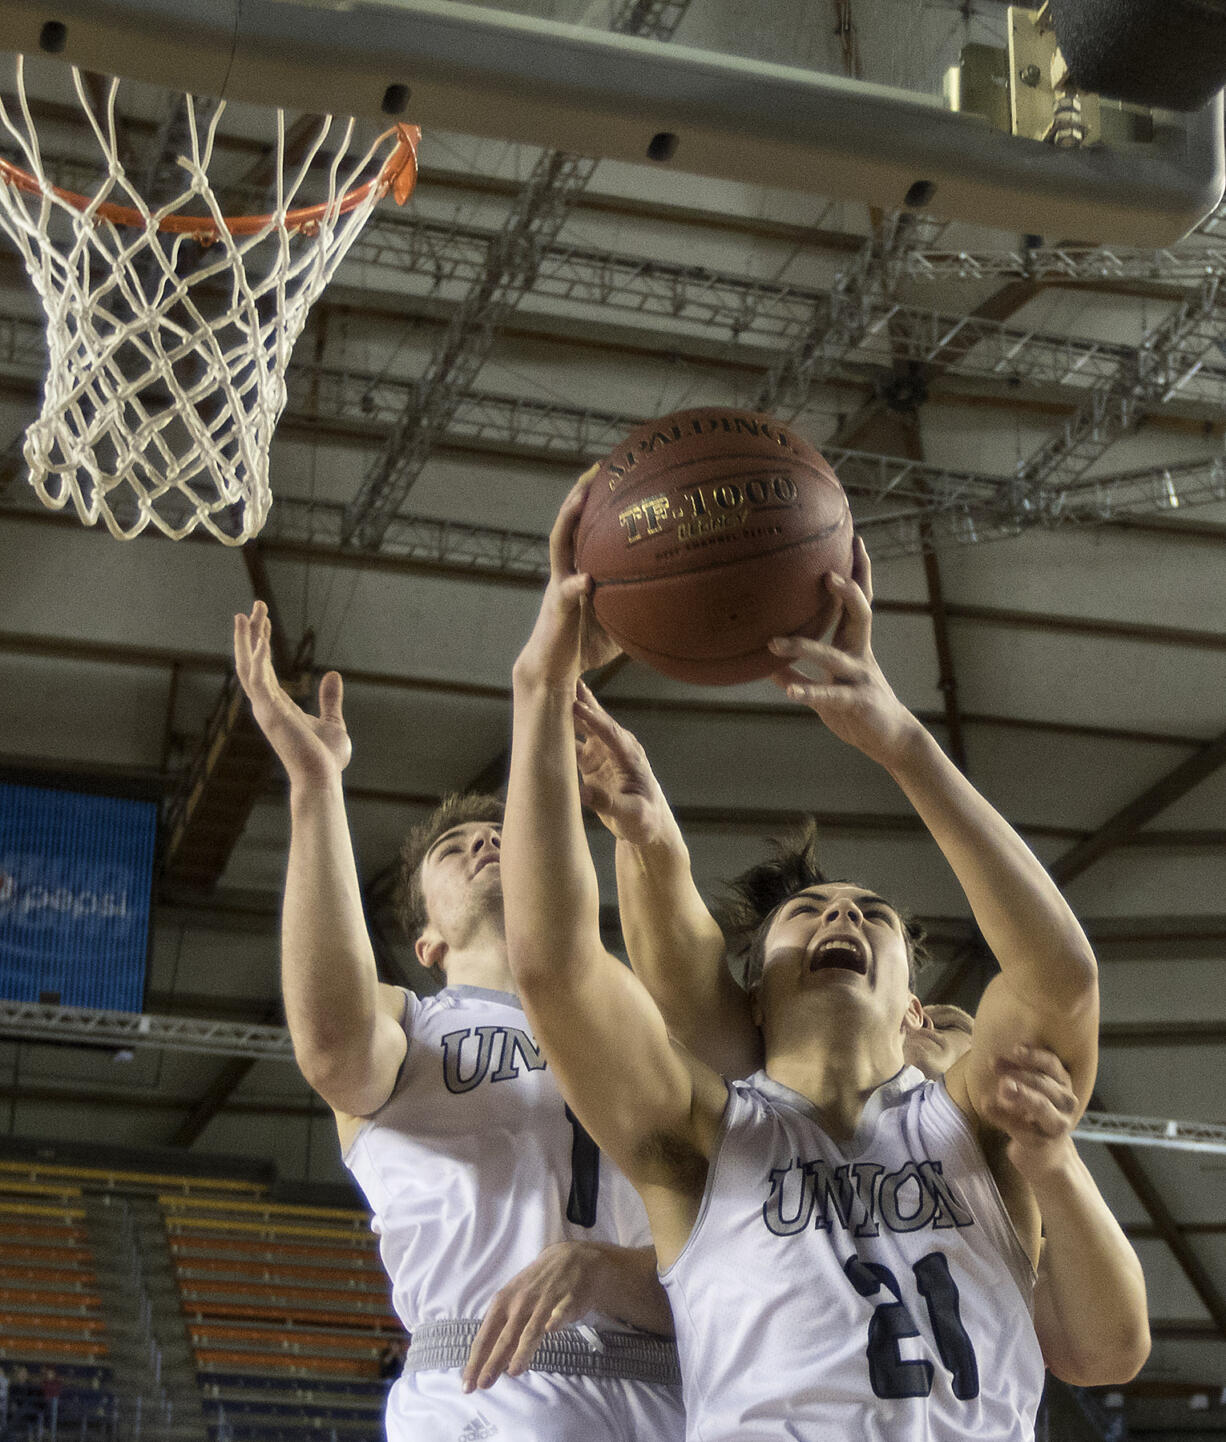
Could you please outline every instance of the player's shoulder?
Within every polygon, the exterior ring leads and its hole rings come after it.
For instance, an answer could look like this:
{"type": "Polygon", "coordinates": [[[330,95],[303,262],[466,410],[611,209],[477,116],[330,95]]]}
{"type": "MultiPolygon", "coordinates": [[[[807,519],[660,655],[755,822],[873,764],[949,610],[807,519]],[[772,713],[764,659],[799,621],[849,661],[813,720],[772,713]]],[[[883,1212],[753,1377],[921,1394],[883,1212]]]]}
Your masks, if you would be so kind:
{"type": "Polygon", "coordinates": [[[950,1167],[970,1171],[977,1171],[989,1165],[984,1136],[959,1103],[956,1092],[952,1093],[945,1077],[922,1079],[920,1084],[903,1099],[907,1112],[927,1148],[943,1156],[950,1167]]]}

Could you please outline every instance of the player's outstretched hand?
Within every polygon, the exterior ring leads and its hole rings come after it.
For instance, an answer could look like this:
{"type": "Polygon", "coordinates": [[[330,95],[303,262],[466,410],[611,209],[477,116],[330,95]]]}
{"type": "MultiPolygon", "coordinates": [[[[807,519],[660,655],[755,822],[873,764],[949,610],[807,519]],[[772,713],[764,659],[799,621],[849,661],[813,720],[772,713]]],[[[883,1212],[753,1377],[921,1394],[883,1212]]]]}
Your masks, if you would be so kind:
{"type": "Polygon", "coordinates": [[[560,1242],[546,1247],[537,1259],[508,1282],[493,1298],[472,1345],[462,1376],[464,1391],[490,1387],[504,1372],[515,1377],[525,1371],[545,1335],[581,1318],[596,1306],[605,1259],[603,1248],[587,1242],[560,1242]]]}
{"type": "Polygon", "coordinates": [[[319,716],[310,716],[299,707],[278,683],[271,657],[271,623],[265,603],[256,601],[250,616],[239,613],[235,618],[234,643],[236,670],[241,684],[251,703],[254,717],[285,768],[293,784],[323,784],[338,776],[350,760],[351,744],[342,714],[343,689],[340,674],[328,671],[319,684],[319,716]]]}
{"type": "Polygon", "coordinates": [[[591,586],[590,577],[575,570],[574,553],[575,534],[585,505],[588,485],[598,469],[595,465],[583,473],[567,495],[554,522],[549,539],[550,575],[534,629],[516,664],[516,675],[542,685],[572,687],[580,671],[607,663],[619,650],[601,631],[587,602],[591,586]]]}
{"type": "Polygon", "coordinates": [[[637,846],[647,846],[664,838],[675,826],[670,807],[654,775],[643,747],[632,733],[618,723],[606,712],[585,682],[579,681],[574,710],[581,801],[591,809],[615,837],[637,846]]]}
{"type": "Polygon", "coordinates": [[[1056,1054],[1039,1046],[1017,1044],[1012,1053],[994,1058],[996,1082],[983,1118],[1009,1136],[1008,1156],[1020,1173],[1033,1186],[1062,1164],[1072,1146],[1071,1133],[1082,1110],[1068,1072],[1056,1054]]]}
{"type": "Polygon", "coordinates": [[[811,707],[834,734],[887,767],[902,749],[919,724],[894,694],[871,649],[871,566],[862,540],[855,538],[852,577],[846,580],[832,573],[824,577],[824,583],[841,605],[841,615],[829,643],[797,636],[776,638],[769,643],[772,651],[788,664],[771,678],[791,698],[811,707]]]}

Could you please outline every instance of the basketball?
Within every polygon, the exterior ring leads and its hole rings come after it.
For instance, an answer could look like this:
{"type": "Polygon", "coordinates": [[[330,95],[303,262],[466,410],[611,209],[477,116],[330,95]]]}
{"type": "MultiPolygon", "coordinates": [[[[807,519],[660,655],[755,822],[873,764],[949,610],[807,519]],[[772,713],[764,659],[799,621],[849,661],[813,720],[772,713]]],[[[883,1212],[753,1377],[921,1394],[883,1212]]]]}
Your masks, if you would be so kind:
{"type": "Polygon", "coordinates": [[[591,484],[576,535],[576,568],[591,575],[594,612],[602,627],[627,653],[668,677],[705,685],[733,684],[761,678],[780,668],[781,661],[766,648],[771,637],[794,634],[820,637],[833,619],[837,604],[819,579],[826,573],[851,574],[853,529],[847,498],[833,470],[809,442],[768,415],[721,408],[683,410],[641,425],[603,460],[591,484]]]}

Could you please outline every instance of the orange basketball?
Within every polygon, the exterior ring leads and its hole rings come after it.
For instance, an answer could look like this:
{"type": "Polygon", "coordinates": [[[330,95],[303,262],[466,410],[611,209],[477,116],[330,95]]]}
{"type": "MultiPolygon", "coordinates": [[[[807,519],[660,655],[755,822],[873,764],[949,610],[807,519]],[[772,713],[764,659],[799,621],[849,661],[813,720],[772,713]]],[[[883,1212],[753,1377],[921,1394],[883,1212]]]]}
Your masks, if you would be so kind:
{"type": "Polygon", "coordinates": [[[576,535],[576,566],[592,576],[594,613],[606,631],[630,655],[670,677],[700,684],[731,684],[764,677],[782,665],[765,647],[771,637],[796,633],[818,638],[832,621],[836,604],[821,579],[826,573],[851,574],[853,529],[847,498],[831,467],[808,441],[770,416],[722,408],[683,410],[640,426],[604,459],[591,483],[576,535]]]}

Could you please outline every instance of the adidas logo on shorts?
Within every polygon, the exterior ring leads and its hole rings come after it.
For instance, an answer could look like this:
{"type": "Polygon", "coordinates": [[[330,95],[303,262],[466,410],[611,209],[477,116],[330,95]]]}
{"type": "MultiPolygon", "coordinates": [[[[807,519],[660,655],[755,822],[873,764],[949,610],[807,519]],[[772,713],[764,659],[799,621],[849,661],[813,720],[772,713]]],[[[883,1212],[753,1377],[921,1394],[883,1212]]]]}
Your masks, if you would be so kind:
{"type": "Polygon", "coordinates": [[[472,1420],[461,1431],[458,1435],[457,1442],[483,1442],[487,1439],[494,1438],[500,1429],[478,1412],[472,1420]]]}

